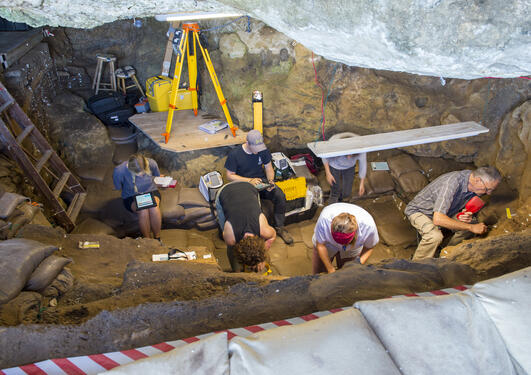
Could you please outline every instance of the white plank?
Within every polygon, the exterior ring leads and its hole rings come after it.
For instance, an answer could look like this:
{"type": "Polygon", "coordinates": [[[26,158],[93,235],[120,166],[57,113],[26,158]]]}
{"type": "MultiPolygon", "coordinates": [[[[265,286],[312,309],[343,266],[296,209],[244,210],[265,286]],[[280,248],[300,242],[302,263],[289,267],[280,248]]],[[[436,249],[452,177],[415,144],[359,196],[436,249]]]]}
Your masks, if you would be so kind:
{"type": "Polygon", "coordinates": [[[490,131],[489,129],[475,122],[462,122],[459,123],[406,130],[384,133],[327,141],[312,142],[307,144],[310,149],[316,156],[325,158],[330,157],[353,154],[396,148],[436,142],[473,136],[490,131]]]}

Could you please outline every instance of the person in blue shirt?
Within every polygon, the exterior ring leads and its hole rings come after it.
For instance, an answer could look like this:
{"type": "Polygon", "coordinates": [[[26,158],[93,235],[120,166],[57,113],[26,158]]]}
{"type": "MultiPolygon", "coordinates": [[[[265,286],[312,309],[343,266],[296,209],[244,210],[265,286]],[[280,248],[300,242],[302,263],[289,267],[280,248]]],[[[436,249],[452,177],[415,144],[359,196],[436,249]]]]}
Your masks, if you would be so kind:
{"type": "Polygon", "coordinates": [[[145,157],[142,153],[138,153],[131,156],[128,161],[122,163],[115,167],[113,174],[113,179],[115,190],[121,190],[121,195],[125,208],[129,211],[137,214],[139,222],[139,226],[143,237],[150,238],[152,232],[154,238],[160,242],[161,222],[161,215],[160,206],[161,196],[154,181],[154,177],[160,176],[160,172],[157,163],[152,159],[145,157]],[[135,199],[135,195],[152,192],[157,206],[138,210],[135,199]]]}

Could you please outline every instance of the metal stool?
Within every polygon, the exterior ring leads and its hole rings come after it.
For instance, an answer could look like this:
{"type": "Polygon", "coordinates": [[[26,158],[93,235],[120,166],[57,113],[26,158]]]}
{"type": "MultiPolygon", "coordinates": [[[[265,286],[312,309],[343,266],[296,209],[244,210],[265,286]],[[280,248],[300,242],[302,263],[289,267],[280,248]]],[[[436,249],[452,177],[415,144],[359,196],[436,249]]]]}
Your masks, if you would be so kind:
{"type": "Polygon", "coordinates": [[[95,94],[98,94],[98,91],[116,91],[115,65],[116,57],[112,55],[102,54],[97,54],[97,65],[95,73],[93,82],[92,89],[95,90],[95,94]],[[109,63],[110,73],[110,83],[100,83],[101,79],[102,73],[104,69],[103,63],[109,63]]]}
{"type": "Polygon", "coordinates": [[[118,68],[115,73],[117,80],[118,87],[123,93],[125,95],[128,88],[136,87],[140,92],[143,97],[144,93],[136,77],[136,72],[134,68],[130,66],[126,66],[123,68],[118,68]],[[130,79],[134,82],[130,85],[126,86],[126,80],[130,79]]]}

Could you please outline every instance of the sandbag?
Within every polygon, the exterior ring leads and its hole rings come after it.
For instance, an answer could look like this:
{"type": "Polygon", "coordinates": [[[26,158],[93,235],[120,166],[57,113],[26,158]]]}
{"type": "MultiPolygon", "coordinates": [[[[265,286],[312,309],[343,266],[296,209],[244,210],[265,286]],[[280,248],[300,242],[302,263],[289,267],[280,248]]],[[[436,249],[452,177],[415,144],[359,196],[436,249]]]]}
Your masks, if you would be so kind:
{"type": "Polygon", "coordinates": [[[476,297],[496,326],[506,345],[517,368],[522,369],[522,373],[531,374],[531,357],[528,352],[531,345],[531,320],[529,316],[531,309],[531,296],[529,292],[531,288],[531,266],[521,270],[475,284],[472,288],[465,292],[476,297]]]}
{"type": "Polygon", "coordinates": [[[259,332],[246,337],[235,337],[229,342],[230,364],[231,374],[251,375],[342,374],[401,374],[359,311],[351,309],[333,314],[293,326],[285,326],[259,332]]]}
{"type": "Polygon", "coordinates": [[[183,207],[178,204],[180,194],[179,189],[173,188],[166,188],[164,189],[160,189],[161,199],[160,209],[161,209],[162,220],[163,222],[179,220],[185,216],[185,212],[183,207]]]}
{"type": "Polygon", "coordinates": [[[178,204],[185,208],[185,209],[193,207],[209,207],[209,204],[202,195],[198,189],[194,188],[182,188],[180,192],[178,204]]]}
{"type": "Polygon", "coordinates": [[[26,291],[21,291],[16,297],[9,301],[9,303],[2,305],[0,309],[0,319],[3,323],[3,325],[7,325],[14,326],[23,323],[26,317],[27,317],[30,322],[34,316],[38,314],[39,310],[42,305],[43,296],[39,293],[26,291]]]}
{"type": "Polygon", "coordinates": [[[457,293],[456,294],[433,297],[397,298],[358,302],[353,306],[359,309],[394,361],[404,375],[428,374],[432,375],[463,374],[515,374],[514,368],[504,343],[495,326],[478,300],[468,295],[457,293]]]}
{"type": "Polygon", "coordinates": [[[213,221],[199,222],[201,223],[197,222],[195,224],[196,228],[203,231],[217,228],[218,226],[217,220],[211,220],[213,221]]]}
{"type": "Polygon", "coordinates": [[[26,284],[24,289],[31,291],[39,291],[44,289],[52,283],[52,282],[62,270],[66,264],[72,263],[72,259],[68,258],[51,255],[43,260],[35,270],[34,270],[26,284]]]}
{"type": "Polygon", "coordinates": [[[65,267],[57,276],[52,282],[52,283],[45,288],[41,293],[44,296],[50,298],[58,297],[64,294],[73,287],[74,282],[74,278],[69,268],[65,267]]]}
{"type": "Polygon", "coordinates": [[[388,158],[387,162],[392,173],[395,178],[399,178],[402,174],[413,171],[420,171],[421,169],[419,165],[410,155],[406,154],[401,154],[388,158]]]}
{"type": "Polygon", "coordinates": [[[177,348],[165,353],[141,359],[131,363],[117,367],[107,372],[100,373],[103,375],[127,375],[129,374],[156,375],[191,374],[198,375],[229,375],[229,365],[227,343],[227,332],[222,332],[201,340],[177,348]]]}
{"type": "Polygon", "coordinates": [[[388,171],[373,171],[372,168],[368,168],[367,175],[368,180],[373,193],[380,194],[388,192],[394,190],[395,186],[394,181],[388,171]]]}
{"type": "Polygon", "coordinates": [[[185,215],[183,219],[182,218],[183,222],[195,221],[197,219],[204,216],[209,215],[211,211],[209,207],[193,207],[191,208],[186,208],[184,209],[185,213],[185,215]]]}
{"type": "Polygon", "coordinates": [[[416,193],[423,189],[428,183],[428,181],[422,173],[418,171],[410,171],[412,172],[407,172],[401,175],[398,179],[399,184],[402,189],[407,193],[416,193]]]}
{"type": "Polygon", "coordinates": [[[29,198],[23,196],[15,193],[3,192],[0,198],[0,218],[5,219],[9,217],[14,211],[19,204],[25,201],[29,201],[29,198]]]}
{"type": "Polygon", "coordinates": [[[54,246],[45,245],[33,240],[23,239],[12,239],[0,242],[0,304],[8,301],[18,295],[23,288],[32,273],[42,260],[52,254],[58,248],[54,246]]]}
{"type": "Polygon", "coordinates": [[[212,221],[216,220],[216,217],[210,212],[208,215],[202,216],[196,219],[195,220],[196,223],[200,223],[212,221]]]}

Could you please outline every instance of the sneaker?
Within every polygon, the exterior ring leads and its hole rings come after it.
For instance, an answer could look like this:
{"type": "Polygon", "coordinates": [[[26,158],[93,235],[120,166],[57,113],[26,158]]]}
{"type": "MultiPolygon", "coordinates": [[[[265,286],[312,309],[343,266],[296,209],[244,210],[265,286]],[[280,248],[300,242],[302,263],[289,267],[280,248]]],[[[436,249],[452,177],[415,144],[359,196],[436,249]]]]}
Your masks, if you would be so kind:
{"type": "Polygon", "coordinates": [[[293,238],[285,228],[286,227],[277,227],[276,230],[277,235],[287,244],[289,245],[293,243],[293,238]]]}

